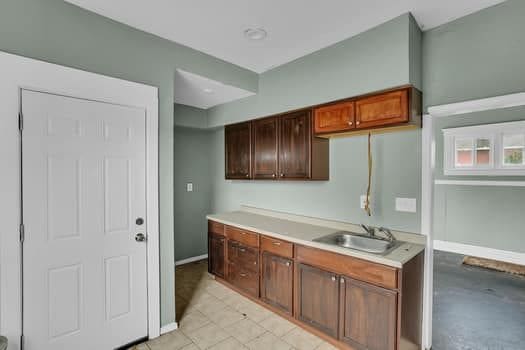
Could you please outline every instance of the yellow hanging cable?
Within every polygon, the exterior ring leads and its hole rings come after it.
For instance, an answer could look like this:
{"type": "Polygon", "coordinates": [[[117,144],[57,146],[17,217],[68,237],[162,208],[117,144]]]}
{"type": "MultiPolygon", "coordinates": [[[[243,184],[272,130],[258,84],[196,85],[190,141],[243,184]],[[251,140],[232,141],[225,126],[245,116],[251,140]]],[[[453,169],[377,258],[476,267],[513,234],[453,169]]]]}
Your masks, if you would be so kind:
{"type": "Polygon", "coordinates": [[[368,136],[368,185],[366,195],[365,208],[364,208],[369,217],[370,215],[371,217],[370,200],[371,183],[372,171],[372,164],[371,143],[371,133],[369,133],[368,136]]]}

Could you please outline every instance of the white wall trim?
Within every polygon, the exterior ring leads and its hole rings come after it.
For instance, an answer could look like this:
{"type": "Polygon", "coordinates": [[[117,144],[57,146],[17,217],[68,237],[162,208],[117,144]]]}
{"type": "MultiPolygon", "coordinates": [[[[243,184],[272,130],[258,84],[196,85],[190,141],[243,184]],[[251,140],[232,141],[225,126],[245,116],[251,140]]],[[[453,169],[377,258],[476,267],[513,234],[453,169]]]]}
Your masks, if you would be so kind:
{"type": "Polygon", "coordinates": [[[525,181],[493,181],[487,180],[489,181],[469,180],[435,180],[435,185],[453,185],[476,186],[497,186],[520,187],[525,187],[525,181]]]}
{"type": "Polygon", "coordinates": [[[9,350],[18,350],[21,331],[21,283],[20,265],[21,261],[19,236],[20,210],[19,134],[17,117],[19,109],[19,92],[21,88],[140,108],[146,110],[147,214],[146,228],[148,233],[147,263],[148,279],[148,330],[150,339],[160,335],[159,232],[158,183],[158,88],[61,66],[6,53],[0,52],[0,118],[0,162],[2,166],[0,177],[0,209],[2,224],[0,231],[0,333],[9,339],[9,350]]]}
{"type": "Polygon", "coordinates": [[[197,261],[202,260],[208,258],[208,254],[203,254],[205,255],[201,255],[188,258],[176,261],[175,263],[175,267],[176,266],[182,265],[197,261]]]}
{"type": "Polygon", "coordinates": [[[447,241],[436,240],[434,242],[434,248],[438,250],[460,254],[495,260],[500,261],[521,265],[525,265],[525,253],[514,252],[490,248],[459,243],[447,241]]]}
{"type": "Polygon", "coordinates": [[[160,328],[160,334],[162,335],[173,331],[178,329],[178,324],[177,322],[173,322],[173,323],[168,324],[160,328]]]}
{"type": "Polygon", "coordinates": [[[421,233],[426,236],[426,245],[424,271],[423,306],[423,321],[422,344],[422,349],[430,349],[432,345],[432,319],[433,297],[433,208],[435,165],[435,145],[433,123],[432,115],[424,115],[423,120],[422,143],[422,186],[421,209],[421,233]]]}
{"type": "Polygon", "coordinates": [[[499,96],[473,100],[449,104],[434,106],[428,108],[428,113],[434,117],[442,117],[465,114],[475,112],[520,106],[525,105],[525,92],[499,96]]]}

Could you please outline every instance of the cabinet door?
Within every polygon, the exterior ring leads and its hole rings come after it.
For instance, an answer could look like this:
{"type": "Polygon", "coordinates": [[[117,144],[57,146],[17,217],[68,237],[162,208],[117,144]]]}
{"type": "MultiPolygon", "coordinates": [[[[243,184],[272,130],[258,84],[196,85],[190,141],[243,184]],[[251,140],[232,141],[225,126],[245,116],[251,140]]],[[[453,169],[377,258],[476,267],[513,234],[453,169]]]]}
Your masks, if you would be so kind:
{"type": "Polygon", "coordinates": [[[253,121],[253,138],[254,142],[253,147],[253,177],[256,179],[276,179],[278,170],[278,117],[272,117],[253,121]]]}
{"type": "Polygon", "coordinates": [[[225,161],[226,179],[251,179],[251,122],[246,122],[237,124],[229,125],[225,127],[225,161]]]}
{"type": "Polygon", "coordinates": [[[337,339],[338,332],[339,314],[339,280],[336,274],[303,264],[298,264],[297,280],[298,290],[298,297],[296,314],[298,319],[306,323],[337,339]]]}
{"type": "Polygon", "coordinates": [[[355,103],[353,102],[344,102],[317,108],[314,111],[314,130],[316,134],[344,131],[355,129],[355,103]]]}
{"type": "Polygon", "coordinates": [[[292,314],[293,292],[293,262],[294,261],[265,252],[264,251],[262,259],[262,272],[261,299],[273,306],[291,315],[292,314]]]}
{"type": "Polygon", "coordinates": [[[280,117],[279,159],[279,177],[283,179],[287,178],[294,179],[302,179],[310,177],[310,163],[311,137],[311,115],[310,111],[300,111],[287,114],[280,117]]]}
{"type": "Polygon", "coordinates": [[[247,269],[241,265],[230,261],[228,265],[228,280],[231,284],[256,298],[259,296],[259,274],[251,269],[247,269]]]}
{"type": "Polygon", "coordinates": [[[386,126],[393,124],[408,122],[409,120],[408,95],[408,89],[385,93],[370,97],[357,100],[356,103],[356,125],[357,129],[386,126]]]}
{"type": "Polygon", "coordinates": [[[396,347],[397,321],[397,292],[375,286],[345,277],[341,277],[340,282],[341,287],[340,316],[340,339],[357,349],[378,350],[394,350],[396,347]]]}
{"type": "Polygon", "coordinates": [[[223,278],[225,277],[225,241],[224,237],[215,235],[210,233],[208,237],[208,252],[209,256],[208,261],[208,270],[210,273],[223,278]]]}

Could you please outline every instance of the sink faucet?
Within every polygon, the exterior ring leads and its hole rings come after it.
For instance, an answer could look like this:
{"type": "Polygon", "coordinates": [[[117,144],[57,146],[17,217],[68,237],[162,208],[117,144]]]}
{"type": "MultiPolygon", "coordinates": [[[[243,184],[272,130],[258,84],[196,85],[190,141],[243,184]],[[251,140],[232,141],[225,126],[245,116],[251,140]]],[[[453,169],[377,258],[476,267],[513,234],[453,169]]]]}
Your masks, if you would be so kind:
{"type": "Polygon", "coordinates": [[[364,224],[359,225],[363,228],[368,235],[374,237],[375,235],[375,228],[372,226],[368,226],[364,224]]]}
{"type": "Polygon", "coordinates": [[[392,242],[396,241],[396,240],[395,236],[391,233],[390,229],[383,227],[381,227],[377,230],[380,232],[386,235],[387,239],[391,241],[392,242]]]}

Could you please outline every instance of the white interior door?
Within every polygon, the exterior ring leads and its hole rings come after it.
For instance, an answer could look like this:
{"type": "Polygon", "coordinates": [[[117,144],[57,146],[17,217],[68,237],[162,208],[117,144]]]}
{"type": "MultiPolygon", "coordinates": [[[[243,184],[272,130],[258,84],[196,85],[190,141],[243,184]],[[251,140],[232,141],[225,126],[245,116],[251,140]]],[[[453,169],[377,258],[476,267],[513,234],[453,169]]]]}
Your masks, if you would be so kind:
{"type": "Polygon", "coordinates": [[[25,90],[21,93],[24,119],[22,150],[23,219],[25,231],[23,266],[23,299],[24,303],[23,322],[26,350],[84,349],[112,349],[147,336],[147,287],[146,242],[136,242],[137,232],[146,235],[145,132],[145,110],[25,90]],[[137,218],[145,219],[141,226],[137,218]]]}

